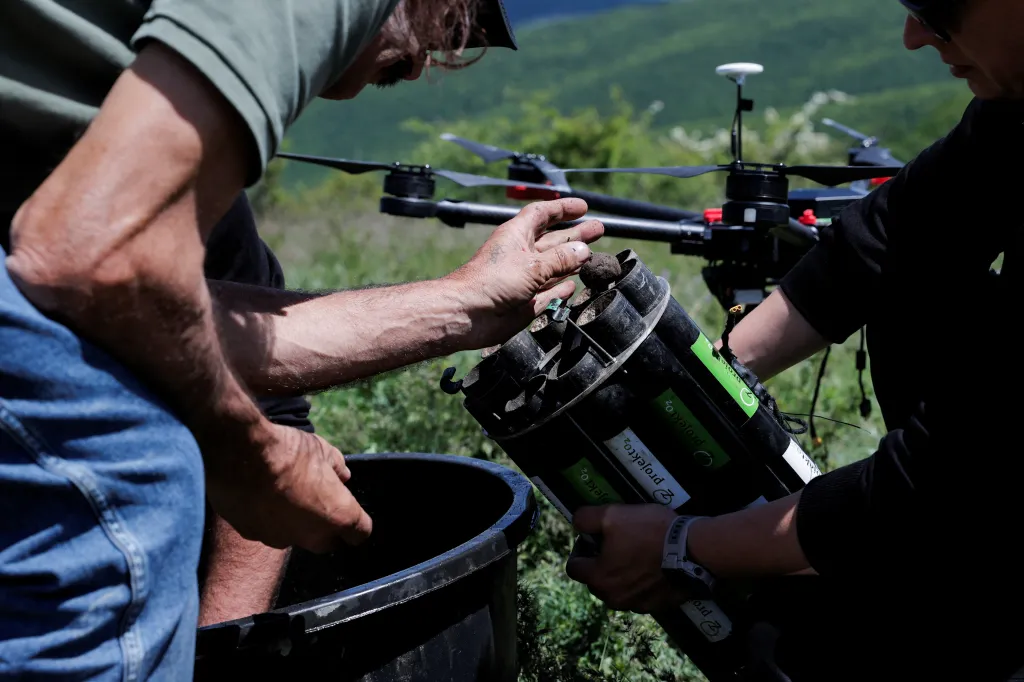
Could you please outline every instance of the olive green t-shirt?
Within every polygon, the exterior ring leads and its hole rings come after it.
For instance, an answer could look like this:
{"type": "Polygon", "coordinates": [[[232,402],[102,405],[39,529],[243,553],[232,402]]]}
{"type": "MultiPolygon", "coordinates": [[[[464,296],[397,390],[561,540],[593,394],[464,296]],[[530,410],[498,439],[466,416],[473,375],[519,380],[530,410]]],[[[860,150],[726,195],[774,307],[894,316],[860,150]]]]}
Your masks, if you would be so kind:
{"type": "Polygon", "coordinates": [[[0,0],[0,222],[0,243],[5,242],[9,216],[59,162],[92,119],[119,74],[131,63],[137,50],[150,39],[162,42],[194,64],[238,111],[250,131],[259,162],[249,173],[250,185],[260,178],[287,130],[308,104],[341,75],[367,43],[377,34],[399,0],[0,0]]]}

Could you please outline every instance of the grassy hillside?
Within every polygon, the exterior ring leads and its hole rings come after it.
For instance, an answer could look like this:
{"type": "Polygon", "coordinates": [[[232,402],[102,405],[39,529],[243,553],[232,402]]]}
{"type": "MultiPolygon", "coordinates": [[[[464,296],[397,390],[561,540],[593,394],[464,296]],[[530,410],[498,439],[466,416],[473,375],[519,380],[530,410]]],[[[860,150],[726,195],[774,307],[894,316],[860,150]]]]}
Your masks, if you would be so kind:
{"type": "MultiPolygon", "coordinates": [[[[562,112],[591,105],[606,111],[611,86],[621,86],[626,99],[641,109],[657,99],[665,104],[658,121],[664,125],[712,119],[727,127],[734,96],[731,85],[713,72],[716,65],[733,61],[756,61],[765,65],[765,73],[753,78],[747,91],[761,106],[796,107],[817,90],[837,89],[857,96],[888,91],[890,100],[899,100],[898,89],[952,81],[932,50],[911,53],[902,48],[901,33],[905,12],[890,0],[865,0],[855,3],[839,3],[828,0],[790,0],[782,5],[754,0],[692,0],[661,5],[635,6],[521,31],[521,52],[495,51],[478,64],[462,72],[434,76],[435,83],[418,82],[383,91],[371,90],[349,103],[315,102],[292,131],[289,141],[292,151],[364,158],[426,162],[405,156],[419,138],[400,124],[412,117],[430,121],[485,117],[501,112],[530,92],[549,89],[562,112]]],[[[289,170],[290,179],[321,177],[315,170],[296,167],[289,170]]]]}

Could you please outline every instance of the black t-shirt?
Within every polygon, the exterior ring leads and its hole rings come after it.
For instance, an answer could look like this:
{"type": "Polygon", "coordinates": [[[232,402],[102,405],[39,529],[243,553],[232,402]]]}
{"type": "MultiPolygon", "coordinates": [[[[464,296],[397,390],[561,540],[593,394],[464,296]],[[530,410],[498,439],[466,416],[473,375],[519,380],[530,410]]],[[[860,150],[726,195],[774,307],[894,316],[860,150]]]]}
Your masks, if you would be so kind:
{"type": "MultiPolygon", "coordinates": [[[[280,263],[271,249],[259,236],[250,205],[244,192],[213,230],[208,241],[204,268],[207,279],[255,285],[279,289],[285,288],[285,280],[280,263]]],[[[273,422],[313,432],[314,428],[308,418],[311,405],[303,396],[287,398],[258,398],[257,402],[264,413],[273,422]]],[[[0,209],[0,246],[8,250],[9,229],[15,209],[23,199],[0,191],[0,207],[7,207],[6,211],[0,209]],[[5,203],[3,196],[9,197],[5,203]]]]}
{"type": "Polygon", "coordinates": [[[1023,291],[1019,271],[1024,216],[1016,208],[1024,174],[1014,163],[1024,149],[1024,103],[975,101],[970,104],[958,126],[868,197],[848,207],[780,286],[794,305],[823,336],[838,344],[866,324],[873,384],[888,429],[874,455],[811,480],[802,493],[796,524],[802,548],[821,578],[785,579],[773,597],[776,618],[788,628],[779,654],[788,661],[794,682],[809,680],[936,679],[1005,680],[1024,663],[1024,582],[1016,568],[1024,526],[1024,464],[1019,437],[1017,339],[1012,335],[1023,291]],[[1005,258],[999,275],[991,268],[999,253],[1005,258]]]}
{"type": "MultiPolygon", "coordinates": [[[[271,249],[259,236],[250,205],[244,192],[214,229],[209,238],[204,266],[207,279],[255,285],[278,289],[285,289],[285,279],[280,263],[271,249]]],[[[313,427],[308,418],[311,405],[304,397],[287,398],[258,398],[257,402],[271,421],[313,432],[313,427]]]]}

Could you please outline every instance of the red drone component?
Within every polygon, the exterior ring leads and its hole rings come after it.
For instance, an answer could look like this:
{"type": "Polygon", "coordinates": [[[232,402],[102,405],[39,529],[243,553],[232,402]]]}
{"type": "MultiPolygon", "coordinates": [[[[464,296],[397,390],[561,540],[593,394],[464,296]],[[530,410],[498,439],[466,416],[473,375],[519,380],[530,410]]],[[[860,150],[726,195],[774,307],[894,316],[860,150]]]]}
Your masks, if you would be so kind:
{"type": "Polygon", "coordinates": [[[704,219],[706,223],[710,223],[721,222],[723,215],[723,210],[720,208],[712,208],[704,210],[704,219]]]}
{"type": "Polygon", "coordinates": [[[554,200],[560,198],[560,193],[554,190],[548,191],[522,186],[516,186],[506,188],[506,197],[512,199],[530,201],[541,201],[554,200]]]}
{"type": "Polygon", "coordinates": [[[817,222],[817,218],[814,213],[812,209],[806,209],[803,213],[797,220],[800,224],[811,226],[816,226],[817,222]]]}
{"type": "Polygon", "coordinates": [[[872,178],[869,183],[874,186],[878,186],[883,184],[891,178],[887,177],[883,178],[872,178]]]}

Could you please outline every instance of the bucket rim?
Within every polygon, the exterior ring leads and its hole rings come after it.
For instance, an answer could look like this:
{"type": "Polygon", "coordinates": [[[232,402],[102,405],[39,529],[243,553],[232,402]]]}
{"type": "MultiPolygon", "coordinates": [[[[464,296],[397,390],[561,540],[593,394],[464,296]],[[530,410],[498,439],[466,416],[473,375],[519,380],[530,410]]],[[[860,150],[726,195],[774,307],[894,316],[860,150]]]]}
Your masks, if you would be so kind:
{"type": "Polygon", "coordinates": [[[345,462],[386,461],[433,462],[481,470],[501,480],[512,492],[512,501],[504,514],[485,530],[455,547],[424,561],[369,582],[307,601],[255,615],[200,627],[196,637],[196,660],[258,647],[277,646],[288,649],[294,639],[365,617],[387,608],[392,608],[448,586],[510,555],[535,528],[539,510],[530,480],[520,472],[498,463],[462,455],[410,452],[345,454],[345,462]],[[415,584],[415,589],[395,590],[401,583],[415,584]],[[338,617],[339,610],[350,610],[351,615],[338,617]]]}

